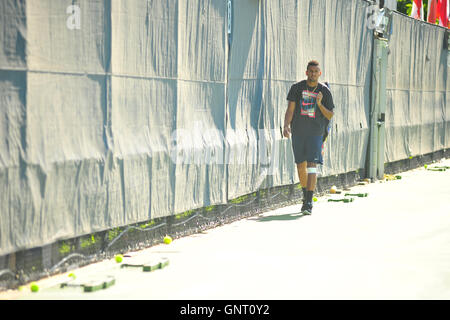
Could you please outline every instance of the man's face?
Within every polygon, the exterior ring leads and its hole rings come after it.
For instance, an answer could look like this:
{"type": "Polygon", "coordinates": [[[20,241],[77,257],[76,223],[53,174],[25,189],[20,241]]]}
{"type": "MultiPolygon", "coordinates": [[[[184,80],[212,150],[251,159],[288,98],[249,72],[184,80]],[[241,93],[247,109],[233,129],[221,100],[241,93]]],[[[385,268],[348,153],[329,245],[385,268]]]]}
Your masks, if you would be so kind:
{"type": "Polygon", "coordinates": [[[309,66],[306,72],[307,80],[311,82],[317,82],[318,80],[321,75],[321,71],[319,67],[317,66],[309,66]]]}

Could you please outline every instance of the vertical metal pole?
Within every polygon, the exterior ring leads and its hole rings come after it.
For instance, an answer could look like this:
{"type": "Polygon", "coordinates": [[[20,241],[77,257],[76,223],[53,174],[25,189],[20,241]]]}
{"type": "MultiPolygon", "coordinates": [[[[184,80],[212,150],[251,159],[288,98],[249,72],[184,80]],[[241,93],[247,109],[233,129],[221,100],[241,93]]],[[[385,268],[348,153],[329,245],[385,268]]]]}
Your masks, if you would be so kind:
{"type": "Polygon", "coordinates": [[[226,49],[227,50],[226,73],[225,99],[225,114],[224,133],[223,146],[224,162],[223,160],[225,175],[225,199],[227,203],[229,199],[229,163],[230,165],[229,156],[230,150],[229,145],[227,139],[229,115],[229,71],[231,54],[232,18],[232,0],[227,0],[227,33],[228,45],[226,49]]]}
{"type": "Polygon", "coordinates": [[[232,4],[231,0],[228,0],[227,7],[227,33],[229,37],[230,37],[232,29],[232,4]]]}
{"type": "Polygon", "coordinates": [[[379,48],[378,39],[374,39],[374,53],[372,71],[372,97],[370,115],[370,131],[369,154],[369,164],[368,177],[375,180],[377,173],[377,163],[378,155],[377,157],[378,147],[378,131],[377,124],[379,109],[378,110],[379,100],[379,91],[380,67],[379,48]]]}
{"type": "Polygon", "coordinates": [[[388,44],[387,40],[383,39],[377,39],[379,46],[380,53],[379,88],[378,94],[379,96],[379,104],[378,108],[379,110],[377,124],[378,129],[377,164],[377,175],[378,179],[382,179],[384,175],[385,148],[385,123],[386,101],[386,86],[387,58],[388,44]]]}
{"type": "Polygon", "coordinates": [[[388,43],[386,39],[380,38],[374,38],[374,52],[372,82],[372,97],[370,119],[371,124],[369,154],[369,169],[368,176],[372,179],[381,179],[384,174],[385,140],[385,122],[386,100],[386,79],[388,43]]]}

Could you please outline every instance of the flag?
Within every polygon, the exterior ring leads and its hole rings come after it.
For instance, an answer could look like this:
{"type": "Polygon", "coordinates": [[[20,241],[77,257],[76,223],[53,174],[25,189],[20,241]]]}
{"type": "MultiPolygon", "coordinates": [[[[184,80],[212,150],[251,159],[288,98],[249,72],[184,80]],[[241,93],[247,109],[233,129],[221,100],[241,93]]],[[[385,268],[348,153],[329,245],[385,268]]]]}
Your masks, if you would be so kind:
{"type": "Polygon", "coordinates": [[[449,5],[448,4],[448,0],[439,0],[437,6],[438,15],[439,23],[440,26],[449,27],[448,10],[449,5]]]}
{"type": "Polygon", "coordinates": [[[416,19],[423,20],[424,21],[422,0],[413,0],[412,7],[411,15],[410,16],[416,19]]]}
{"type": "Polygon", "coordinates": [[[437,14],[437,0],[431,0],[429,1],[428,10],[428,16],[427,20],[429,23],[436,24],[437,14]]]}

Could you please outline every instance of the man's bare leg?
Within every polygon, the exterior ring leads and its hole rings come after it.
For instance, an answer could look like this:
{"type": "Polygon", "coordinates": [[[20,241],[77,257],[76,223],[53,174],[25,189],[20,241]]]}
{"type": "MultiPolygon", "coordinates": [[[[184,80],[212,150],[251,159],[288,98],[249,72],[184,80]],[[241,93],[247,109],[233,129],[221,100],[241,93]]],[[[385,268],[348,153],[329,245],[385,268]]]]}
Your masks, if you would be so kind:
{"type": "Polygon", "coordinates": [[[297,169],[298,175],[300,182],[301,186],[306,189],[307,187],[308,176],[307,171],[307,163],[305,160],[304,162],[297,164],[297,169]]]}
{"type": "Polygon", "coordinates": [[[317,167],[316,163],[310,162],[308,162],[306,172],[307,170],[307,183],[306,185],[307,191],[314,191],[316,186],[317,178],[317,167]]]}

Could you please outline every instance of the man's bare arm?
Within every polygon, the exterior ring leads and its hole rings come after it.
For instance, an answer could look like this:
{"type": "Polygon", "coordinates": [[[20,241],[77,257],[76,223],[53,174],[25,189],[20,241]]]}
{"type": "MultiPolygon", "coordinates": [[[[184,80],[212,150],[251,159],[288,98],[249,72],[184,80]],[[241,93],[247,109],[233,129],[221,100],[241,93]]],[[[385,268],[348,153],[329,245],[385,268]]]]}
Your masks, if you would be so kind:
{"type": "Polygon", "coordinates": [[[334,112],[331,111],[324,106],[323,107],[322,100],[323,96],[322,92],[319,92],[318,96],[317,94],[317,104],[320,110],[325,117],[326,118],[329,120],[333,117],[334,113],[334,112]]]}
{"type": "Polygon", "coordinates": [[[283,136],[287,138],[289,138],[291,131],[290,125],[292,121],[295,109],[295,102],[293,101],[289,101],[287,110],[285,114],[284,125],[283,132],[283,136]]]}

